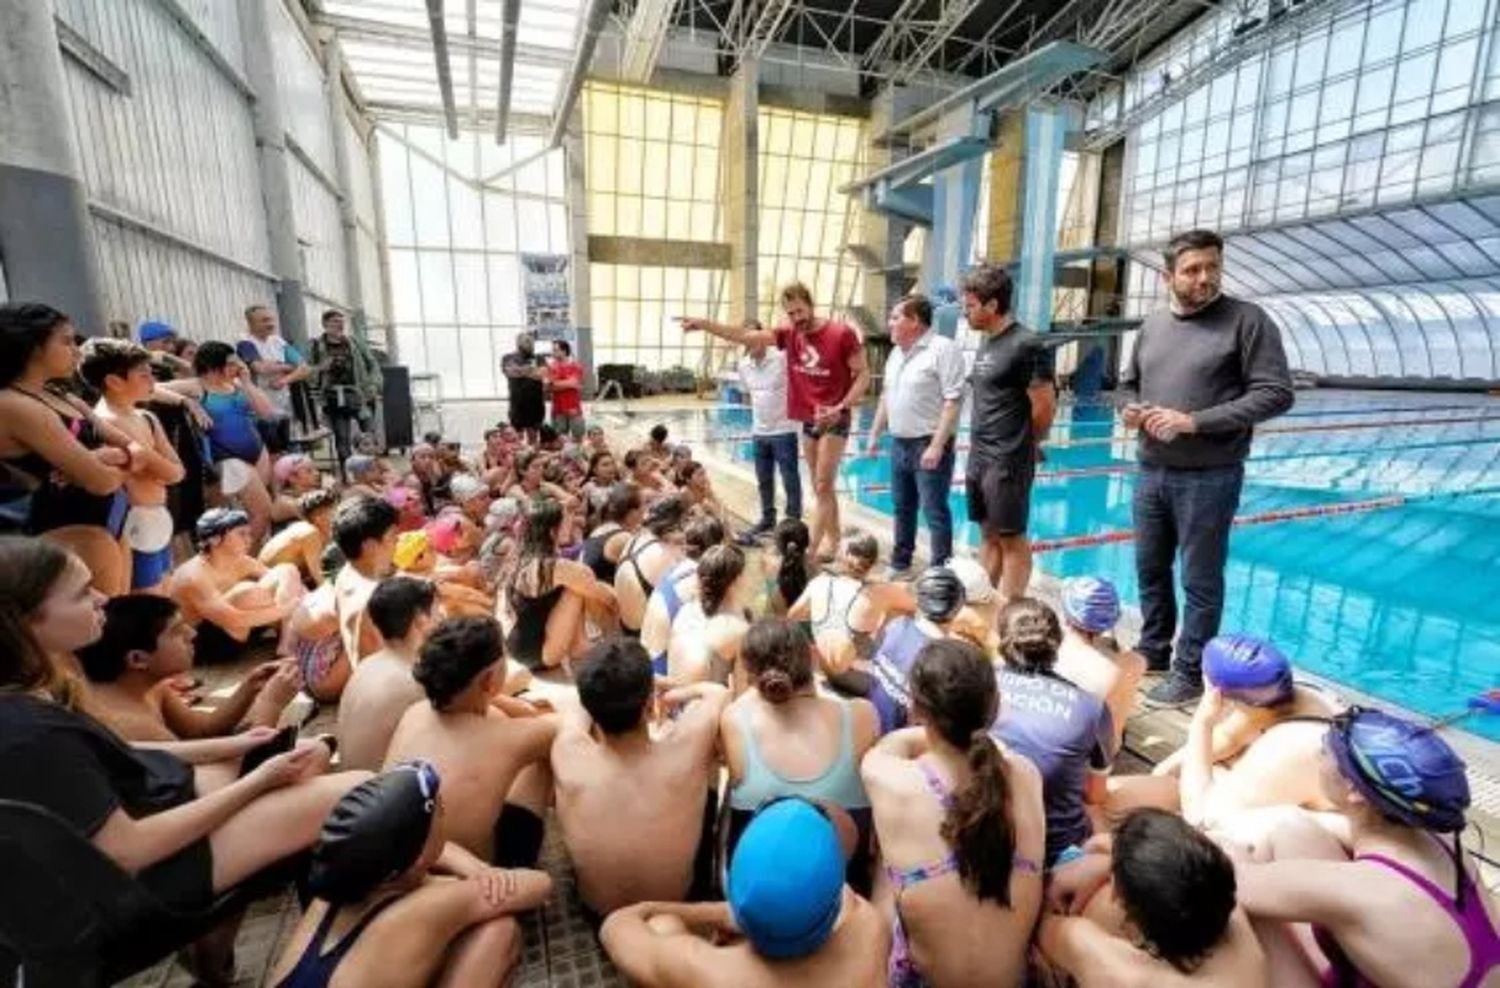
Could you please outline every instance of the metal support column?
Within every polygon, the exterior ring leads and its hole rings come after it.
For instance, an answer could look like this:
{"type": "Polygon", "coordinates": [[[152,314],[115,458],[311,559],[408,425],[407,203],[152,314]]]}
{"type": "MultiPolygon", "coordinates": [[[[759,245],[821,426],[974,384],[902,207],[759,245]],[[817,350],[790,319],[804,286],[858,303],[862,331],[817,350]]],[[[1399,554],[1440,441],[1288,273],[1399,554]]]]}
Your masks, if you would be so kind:
{"type": "Polygon", "coordinates": [[[354,166],[344,136],[344,130],[350,110],[342,79],[342,51],[336,35],[330,33],[324,44],[325,93],[333,143],[335,180],[338,187],[340,223],[343,237],[345,277],[345,300],[350,309],[350,319],[356,336],[363,340],[368,340],[368,321],[360,260],[357,214],[353,196],[352,170],[354,166]]]}
{"type": "MultiPolygon", "coordinates": [[[[960,276],[969,263],[982,173],[982,158],[971,158],[937,171],[932,176],[932,227],[927,241],[924,273],[928,292],[936,298],[956,294],[960,276]]],[[[939,125],[939,142],[949,139],[972,138],[988,128],[988,114],[976,118],[976,108],[967,102],[946,113],[939,125]]]]}
{"type": "Polygon", "coordinates": [[[574,357],[584,368],[584,394],[591,394],[596,384],[594,350],[592,330],[590,269],[588,251],[587,196],[582,111],[576,105],[562,143],[567,190],[566,206],[569,229],[570,258],[569,265],[570,307],[575,335],[574,357]]]}
{"type": "Polygon", "coordinates": [[[252,114],[273,272],[277,279],[277,308],[281,334],[289,341],[304,349],[308,341],[303,286],[303,266],[296,234],[294,206],[291,189],[289,154],[269,19],[280,15],[269,7],[281,0],[242,0],[238,6],[246,72],[256,96],[252,114]]]}
{"type": "Polygon", "coordinates": [[[6,281],[5,295],[13,300],[45,302],[68,314],[81,333],[104,335],[106,326],[79,152],[75,142],[52,0],[8,0],[0,5],[0,268],[6,281]]]}

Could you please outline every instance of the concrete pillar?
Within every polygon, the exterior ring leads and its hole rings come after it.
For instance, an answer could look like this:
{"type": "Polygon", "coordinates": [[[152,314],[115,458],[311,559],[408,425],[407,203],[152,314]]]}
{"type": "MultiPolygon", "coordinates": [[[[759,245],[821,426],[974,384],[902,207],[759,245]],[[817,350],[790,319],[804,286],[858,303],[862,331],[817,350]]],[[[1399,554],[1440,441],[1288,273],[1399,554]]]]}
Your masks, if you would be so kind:
{"type": "Polygon", "coordinates": [[[1025,111],[1025,132],[1021,234],[1014,311],[1017,320],[1036,331],[1050,329],[1057,234],[1057,204],[1064,140],[1068,127],[1068,116],[1059,109],[1042,104],[1031,104],[1025,111]]]}
{"type": "Polygon", "coordinates": [[[44,302],[68,314],[81,333],[103,336],[106,326],[81,165],[73,129],[52,0],[6,0],[0,4],[0,268],[6,280],[6,294],[11,300],[44,302]]]}
{"type": "Polygon", "coordinates": [[[350,322],[356,335],[363,340],[368,340],[368,323],[359,254],[358,224],[353,194],[353,168],[365,164],[362,157],[359,162],[352,161],[344,137],[344,125],[349,113],[349,104],[342,80],[343,58],[336,34],[329,32],[324,40],[325,95],[334,149],[335,180],[339,191],[339,210],[345,261],[346,301],[350,310],[350,322]]]}
{"type": "MultiPolygon", "coordinates": [[[[932,294],[944,296],[956,292],[963,271],[969,266],[983,159],[978,158],[940,170],[932,176],[933,200],[933,225],[926,246],[925,275],[932,294]]],[[[966,105],[945,114],[938,126],[938,140],[971,134],[976,126],[973,108],[966,105]]]]}
{"type": "Polygon", "coordinates": [[[758,121],[759,65],[755,58],[745,58],[731,78],[722,131],[721,158],[724,175],[725,234],[731,248],[728,294],[728,319],[732,324],[762,317],[758,278],[758,121]]]}
{"type": "Polygon", "coordinates": [[[996,145],[989,159],[988,228],[979,234],[985,238],[984,258],[993,263],[1005,263],[1016,259],[1019,254],[1020,236],[1023,152],[1025,133],[1023,112],[1013,111],[1000,115],[996,145]]]}
{"type": "Polygon", "coordinates": [[[305,350],[308,339],[303,288],[304,273],[296,232],[285,124],[279,90],[270,22],[279,13],[269,8],[281,0],[241,0],[238,7],[247,78],[256,95],[253,107],[253,129],[257,145],[263,204],[265,208],[272,272],[277,277],[277,306],[281,335],[305,350]]]}
{"type": "Polygon", "coordinates": [[[562,144],[565,160],[570,253],[570,309],[575,332],[575,357],[584,369],[584,394],[591,394],[597,386],[592,337],[591,290],[588,245],[586,166],[581,105],[576,104],[562,144]]]}

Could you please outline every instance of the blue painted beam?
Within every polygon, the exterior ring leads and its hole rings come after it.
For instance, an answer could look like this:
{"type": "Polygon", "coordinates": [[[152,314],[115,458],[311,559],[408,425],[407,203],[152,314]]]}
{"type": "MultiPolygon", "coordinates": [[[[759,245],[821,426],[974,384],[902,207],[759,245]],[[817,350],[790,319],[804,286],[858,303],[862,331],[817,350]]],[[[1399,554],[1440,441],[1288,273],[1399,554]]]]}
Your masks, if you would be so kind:
{"type": "Polygon", "coordinates": [[[883,181],[866,188],[865,203],[868,208],[930,227],[934,219],[934,193],[931,185],[920,185],[896,186],[883,181]]]}
{"type": "MultiPolygon", "coordinates": [[[[839,187],[839,193],[851,194],[869,186],[885,184],[894,187],[914,185],[944,169],[982,156],[991,148],[988,133],[982,136],[960,136],[939,142],[924,150],[894,163],[869,175],[839,187]]],[[[986,117],[984,130],[988,131],[988,121],[986,117]]]]}

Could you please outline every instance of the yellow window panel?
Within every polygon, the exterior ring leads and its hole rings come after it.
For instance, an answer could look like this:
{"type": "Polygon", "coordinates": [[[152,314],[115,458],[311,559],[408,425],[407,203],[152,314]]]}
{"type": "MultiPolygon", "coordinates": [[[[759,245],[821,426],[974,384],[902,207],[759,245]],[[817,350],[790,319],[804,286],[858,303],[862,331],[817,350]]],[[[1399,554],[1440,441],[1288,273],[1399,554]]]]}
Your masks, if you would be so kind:
{"type": "Polygon", "coordinates": [[[692,145],[697,139],[697,123],[698,109],[696,101],[674,100],[671,109],[671,140],[678,145],[692,145]]]}
{"type": "Polygon", "coordinates": [[[620,141],[618,163],[619,165],[617,190],[623,193],[639,195],[642,191],[642,169],[645,152],[643,141],[624,136],[620,141]]]}
{"type": "Polygon", "coordinates": [[[620,196],[617,202],[616,225],[616,234],[622,236],[637,237],[642,235],[642,203],[639,196],[620,196]]]}
{"type": "Polygon", "coordinates": [[[666,236],[666,217],[667,205],[665,200],[660,198],[643,198],[642,203],[642,215],[640,231],[640,236],[653,239],[660,239],[666,236]]]}

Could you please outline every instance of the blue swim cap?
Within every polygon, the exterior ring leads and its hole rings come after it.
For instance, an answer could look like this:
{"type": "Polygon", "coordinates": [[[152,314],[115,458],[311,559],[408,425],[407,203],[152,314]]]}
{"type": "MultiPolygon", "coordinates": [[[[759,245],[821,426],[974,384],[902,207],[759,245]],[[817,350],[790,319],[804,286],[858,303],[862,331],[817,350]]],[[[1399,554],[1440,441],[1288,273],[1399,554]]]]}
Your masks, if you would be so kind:
{"type": "Polygon", "coordinates": [[[737,844],[729,868],[726,885],[727,899],[737,924],[758,952],[769,959],[792,959],[815,952],[828,938],[840,913],[845,872],[844,856],[834,824],[814,805],[800,798],[785,798],[769,804],[756,813],[737,844]]]}
{"type": "Polygon", "coordinates": [[[1435,730],[1377,710],[1354,707],[1333,720],[1326,743],[1342,774],[1383,816],[1408,826],[1440,834],[1462,831],[1471,797],[1464,762],[1435,730]]]}
{"type": "Polygon", "coordinates": [[[1064,580],[1062,587],[1062,607],[1064,615],[1069,623],[1083,631],[1096,634],[1108,631],[1116,625],[1120,616],[1120,604],[1118,594],[1113,584],[1107,580],[1095,577],[1080,577],[1064,580]]]}
{"type": "Polygon", "coordinates": [[[1243,633],[1217,636],[1208,642],[1202,653],[1203,672],[1207,680],[1228,699],[1258,707],[1275,706],[1292,698],[1294,688],[1291,665],[1287,657],[1269,642],[1243,633]]]}
{"type": "Polygon", "coordinates": [[[140,344],[144,344],[167,338],[171,338],[177,335],[176,331],[170,324],[160,321],[146,321],[141,323],[138,329],[138,336],[140,344]]]}

